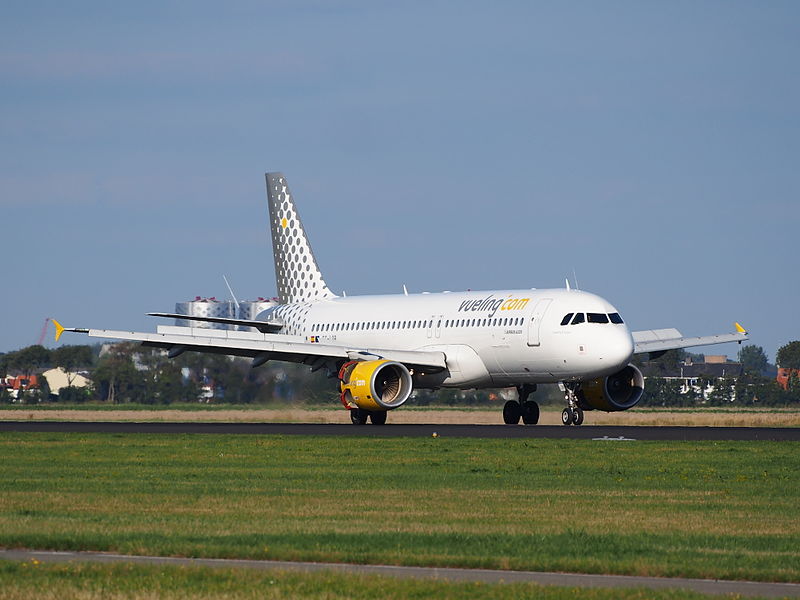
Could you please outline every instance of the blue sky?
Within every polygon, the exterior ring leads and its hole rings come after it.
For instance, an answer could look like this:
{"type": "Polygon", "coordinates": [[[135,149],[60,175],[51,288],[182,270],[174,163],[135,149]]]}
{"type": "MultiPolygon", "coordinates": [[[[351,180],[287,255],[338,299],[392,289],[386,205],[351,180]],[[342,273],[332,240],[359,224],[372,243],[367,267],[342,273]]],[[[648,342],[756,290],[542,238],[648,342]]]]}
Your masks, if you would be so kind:
{"type": "MultiPolygon", "coordinates": [[[[690,336],[730,331],[738,319],[772,358],[778,346],[800,337],[797,315],[800,286],[795,270],[800,226],[800,4],[793,2],[248,2],[33,3],[7,1],[0,12],[0,207],[3,217],[4,290],[0,298],[0,352],[35,343],[45,317],[57,317],[66,325],[149,330],[156,325],[144,312],[174,309],[174,302],[199,296],[228,296],[221,274],[227,274],[240,298],[274,295],[275,285],[266,221],[264,171],[281,170],[287,177],[329,286],[353,294],[446,290],[562,286],[575,269],[580,287],[607,297],[635,329],[675,326],[690,336]]],[[[706,349],[735,356],[736,345],[706,349]]]]}

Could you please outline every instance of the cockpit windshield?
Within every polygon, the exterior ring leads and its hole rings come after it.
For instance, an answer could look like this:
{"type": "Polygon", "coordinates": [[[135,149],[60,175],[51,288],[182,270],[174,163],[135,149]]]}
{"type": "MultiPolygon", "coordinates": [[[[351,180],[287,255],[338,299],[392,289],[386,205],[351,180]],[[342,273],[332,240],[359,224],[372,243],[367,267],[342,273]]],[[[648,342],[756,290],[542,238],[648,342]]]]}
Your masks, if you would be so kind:
{"type": "Polygon", "coordinates": [[[563,318],[561,322],[561,326],[581,324],[585,322],[597,324],[606,324],[610,323],[617,324],[623,324],[623,321],[619,313],[568,313],[563,318]]]}
{"type": "Polygon", "coordinates": [[[609,323],[609,319],[607,314],[602,313],[587,313],[587,321],[590,323],[609,323]]]}

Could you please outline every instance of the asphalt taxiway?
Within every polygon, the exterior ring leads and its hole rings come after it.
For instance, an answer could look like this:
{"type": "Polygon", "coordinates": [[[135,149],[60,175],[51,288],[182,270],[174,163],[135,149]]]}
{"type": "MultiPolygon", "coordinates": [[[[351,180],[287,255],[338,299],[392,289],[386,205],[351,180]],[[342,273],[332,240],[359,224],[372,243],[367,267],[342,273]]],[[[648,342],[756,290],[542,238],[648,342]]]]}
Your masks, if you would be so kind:
{"type": "Polygon", "coordinates": [[[687,427],[665,426],[568,426],[538,425],[534,426],[512,425],[473,425],[455,424],[451,425],[387,424],[382,426],[341,424],[180,422],[108,422],[40,421],[0,421],[0,431],[80,433],[201,434],[297,435],[326,436],[415,437],[431,437],[435,434],[441,437],[573,439],[609,441],[800,441],[800,428],[748,427],[687,427]]]}

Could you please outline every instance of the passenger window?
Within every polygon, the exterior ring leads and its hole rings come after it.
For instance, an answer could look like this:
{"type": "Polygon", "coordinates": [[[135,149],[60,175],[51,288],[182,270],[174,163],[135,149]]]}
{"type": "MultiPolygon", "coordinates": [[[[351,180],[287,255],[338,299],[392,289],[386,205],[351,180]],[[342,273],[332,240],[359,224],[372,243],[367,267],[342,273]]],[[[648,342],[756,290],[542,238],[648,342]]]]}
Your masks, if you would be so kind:
{"type": "Polygon", "coordinates": [[[574,314],[575,313],[567,313],[569,314],[565,315],[561,322],[562,327],[563,326],[568,325],[574,314]]]}
{"type": "Polygon", "coordinates": [[[623,323],[623,319],[621,317],[618,313],[612,313],[608,315],[611,322],[612,323],[617,324],[621,324],[623,323]]]}
{"type": "Polygon", "coordinates": [[[585,318],[583,313],[576,313],[571,323],[573,325],[579,324],[585,322],[585,318]]]}
{"type": "Polygon", "coordinates": [[[589,323],[593,323],[608,324],[609,320],[607,315],[603,313],[587,313],[587,320],[589,323]]]}

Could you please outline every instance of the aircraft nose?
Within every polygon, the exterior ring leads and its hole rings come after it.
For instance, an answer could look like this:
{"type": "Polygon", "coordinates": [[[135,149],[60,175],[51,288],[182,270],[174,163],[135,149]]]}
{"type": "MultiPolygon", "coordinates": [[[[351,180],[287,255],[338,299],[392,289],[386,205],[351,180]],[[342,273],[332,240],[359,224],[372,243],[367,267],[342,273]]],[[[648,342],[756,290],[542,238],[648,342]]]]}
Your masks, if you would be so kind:
{"type": "Polygon", "coordinates": [[[634,352],[634,343],[629,330],[625,327],[620,327],[618,334],[608,349],[608,359],[621,367],[627,365],[633,356],[634,352]]]}

